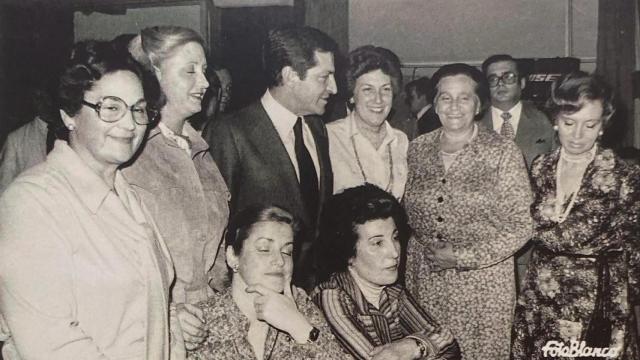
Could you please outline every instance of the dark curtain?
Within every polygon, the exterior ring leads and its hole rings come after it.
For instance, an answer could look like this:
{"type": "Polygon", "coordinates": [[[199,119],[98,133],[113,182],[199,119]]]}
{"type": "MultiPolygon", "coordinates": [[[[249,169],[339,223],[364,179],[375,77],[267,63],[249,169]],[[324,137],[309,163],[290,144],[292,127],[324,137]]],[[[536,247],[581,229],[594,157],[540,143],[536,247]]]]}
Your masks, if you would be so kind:
{"type": "Polygon", "coordinates": [[[633,145],[634,132],[637,125],[634,120],[632,85],[632,73],[635,67],[635,22],[637,18],[636,4],[639,0],[599,0],[598,15],[597,64],[596,72],[604,77],[612,86],[618,98],[617,105],[617,112],[611,120],[611,127],[606,131],[602,140],[604,145],[615,148],[633,145]]]}
{"type": "Polygon", "coordinates": [[[210,33],[212,58],[230,70],[233,78],[233,94],[231,104],[232,110],[241,108],[256,100],[262,95],[266,88],[261,63],[261,48],[267,33],[270,29],[281,26],[300,25],[304,24],[304,10],[297,1],[295,6],[272,6],[225,8],[216,7],[212,8],[210,33]]]}
{"type": "MultiPolygon", "coordinates": [[[[56,87],[56,81],[74,41],[73,10],[69,7],[46,3],[34,3],[22,5],[17,3],[0,5],[0,96],[1,100],[0,135],[5,135],[9,131],[33,119],[36,113],[49,110],[47,103],[51,101],[49,95],[56,87]]],[[[0,145],[5,137],[0,136],[0,145]]]]}

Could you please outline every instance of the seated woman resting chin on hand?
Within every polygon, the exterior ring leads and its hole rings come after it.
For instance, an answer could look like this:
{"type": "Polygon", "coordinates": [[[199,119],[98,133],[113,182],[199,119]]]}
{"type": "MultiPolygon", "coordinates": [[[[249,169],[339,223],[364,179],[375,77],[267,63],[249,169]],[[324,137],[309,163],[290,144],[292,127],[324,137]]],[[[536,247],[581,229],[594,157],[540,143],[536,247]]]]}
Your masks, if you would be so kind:
{"type": "Polygon", "coordinates": [[[291,286],[293,263],[292,258],[294,239],[298,232],[298,223],[291,214],[279,207],[259,205],[242,210],[232,218],[226,236],[226,251],[227,263],[233,272],[230,287],[199,305],[204,311],[206,324],[209,334],[203,346],[189,355],[189,359],[350,359],[348,355],[343,352],[330,331],[321,313],[304,291],[291,286]]]}

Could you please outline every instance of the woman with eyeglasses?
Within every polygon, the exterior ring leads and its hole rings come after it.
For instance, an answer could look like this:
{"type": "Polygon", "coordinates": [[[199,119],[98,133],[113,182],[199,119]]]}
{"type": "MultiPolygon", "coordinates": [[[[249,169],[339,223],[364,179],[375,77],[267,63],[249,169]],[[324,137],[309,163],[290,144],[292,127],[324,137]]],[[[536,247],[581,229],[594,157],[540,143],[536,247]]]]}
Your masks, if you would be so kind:
{"type": "Polygon", "coordinates": [[[165,239],[175,265],[176,281],[171,291],[173,301],[178,304],[178,316],[182,322],[186,344],[189,350],[196,348],[204,339],[206,334],[202,312],[195,304],[213,295],[212,285],[220,288],[227,271],[223,252],[217,253],[229,215],[228,202],[230,195],[222,177],[208,150],[209,146],[192,126],[187,122],[188,118],[202,110],[201,103],[209,84],[206,78],[207,62],[202,38],[192,29],[170,26],[144,28],[138,37],[130,44],[129,49],[137,60],[147,67],[157,77],[164,100],[158,125],[150,131],[143,149],[132,165],[124,169],[125,177],[140,194],[157,222],[160,232],[165,239]]]}
{"type": "Polygon", "coordinates": [[[110,359],[115,358],[178,359],[186,355],[177,318],[170,315],[168,290],[174,276],[170,255],[146,207],[118,169],[138,150],[151,119],[148,108],[149,92],[143,88],[141,68],[125,53],[118,53],[110,43],[89,41],[77,44],[61,77],[58,93],[64,140],[57,140],[46,161],[24,172],[9,186],[0,199],[0,326],[8,340],[3,350],[5,359],[110,359]],[[169,349],[170,321],[173,346],[169,349]]]}

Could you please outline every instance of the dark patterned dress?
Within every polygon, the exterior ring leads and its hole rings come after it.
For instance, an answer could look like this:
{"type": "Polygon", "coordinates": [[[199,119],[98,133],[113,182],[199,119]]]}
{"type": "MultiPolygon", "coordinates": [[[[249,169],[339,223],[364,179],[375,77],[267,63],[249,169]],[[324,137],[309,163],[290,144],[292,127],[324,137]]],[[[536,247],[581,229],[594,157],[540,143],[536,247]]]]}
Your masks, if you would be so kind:
{"type": "Polygon", "coordinates": [[[640,168],[626,165],[609,150],[598,149],[595,158],[586,169],[572,208],[563,222],[558,222],[555,209],[556,173],[560,150],[538,157],[531,166],[535,199],[532,210],[536,228],[534,250],[517,306],[513,330],[512,359],[532,360],[548,358],[565,359],[576,358],[561,352],[561,348],[581,347],[580,341],[584,340],[587,347],[605,349],[615,349],[618,355],[616,359],[637,360],[639,356],[633,306],[639,304],[640,248],[638,241],[640,205],[640,168]]]}
{"type": "MultiPolygon", "coordinates": [[[[231,290],[227,290],[198,305],[204,310],[206,326],[209,334],[204,344],[195,351],[188,354],[188,360],[252,360],[257,358],[248,339],[249,322],[236,305],[231,295],[231,290]]],[[[294,288],[293,293],[298,310],[303,314],[310,324],[320,330],[319,338],[314,342],[306,344],[299,344],[285,333],[269,326],[264,349],[264,360],[305,359],[339,360],[353,358],[344,352],[332,333],[321,312],[303,290],[294,288]]]]}
{"type": "Polygon", "coordinates": [[[515,286],[513,254],[527,242],[532,232],[530,183],[522,154],[515,144],[492,131],[479,126],[477,135],[457,156],[446,172],[440,153],[440,129],[421,136],[410,143],[408,154],[409,176],[403,201],[416,236],[408,242],[406,280],[408,291],[415,296],[421,306],[444,326],[452,330],[461,347],[463,360],[508,360],[515,294],[515,286]],[[428,246],[441,241],[451,244],[457,261],[456,268],[435,272],[425,256],[428,246]]]}

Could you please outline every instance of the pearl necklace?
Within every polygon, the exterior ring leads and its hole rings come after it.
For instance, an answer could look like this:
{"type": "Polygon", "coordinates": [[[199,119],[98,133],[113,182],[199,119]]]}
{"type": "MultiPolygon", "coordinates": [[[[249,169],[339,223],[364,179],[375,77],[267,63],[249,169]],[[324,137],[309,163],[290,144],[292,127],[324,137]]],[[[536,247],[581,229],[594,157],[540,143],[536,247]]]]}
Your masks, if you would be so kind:
{"type": "MultiPolygon", "coordinates": [[[[393,189],[394,182],[393,165],[393,161],[391,149],[391,145],[390,141],[387,145],[387,149],[389,160],[389,181],[387,185],[384,190],[391,193],[393,189]]],[[[356,159],[356,161],[362,177],[365,183],[368,183],[368,180],[363,168],[356,146],[355,142],[354,137],[351,137],[351,143],[356,159]]]]}
{"type": "Polygon", "coordinates": [[[557,164],[556,175],[556,197],[554,206],[555,220],[559,223],[563,223],[571,211],[573,207],[583,179],[584,175],[589,164],[594,160],[596,152],[596,147],[594,146],[589,152],[588,156],[578,157],[573,157],[565,152],[564,148],[560,148],[560,157],[557,164]],[[564,168],[564,161],[584,165],[584,166],[578,179],[577,180],[577,188],[569,195],[570,197],[567,207],[563,210],[563,206],[565,202],[565,192],[560,190],[561,178],[564,168]]]}

